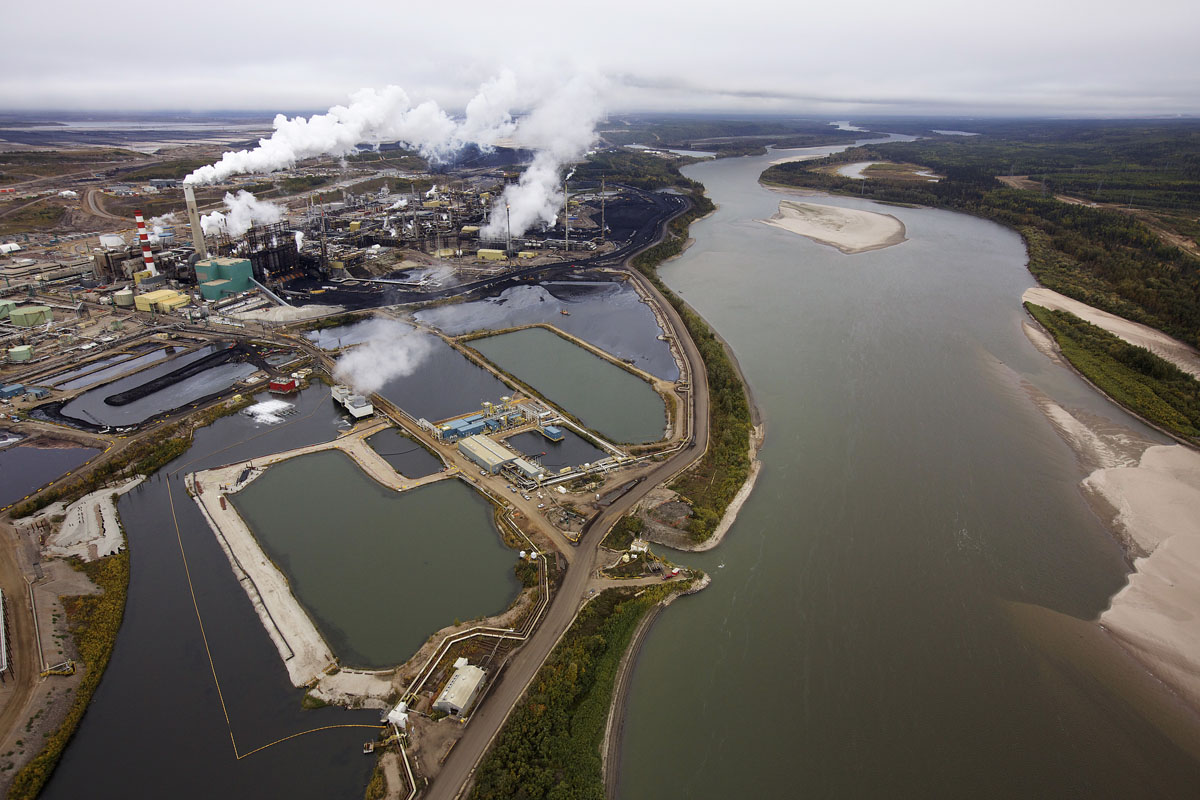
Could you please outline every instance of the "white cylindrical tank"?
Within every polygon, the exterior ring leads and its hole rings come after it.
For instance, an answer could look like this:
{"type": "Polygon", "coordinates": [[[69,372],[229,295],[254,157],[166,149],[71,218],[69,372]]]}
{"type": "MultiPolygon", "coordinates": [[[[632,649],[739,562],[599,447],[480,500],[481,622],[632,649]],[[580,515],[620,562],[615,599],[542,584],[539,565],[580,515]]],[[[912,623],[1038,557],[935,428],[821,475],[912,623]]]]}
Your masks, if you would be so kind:
{"type": "Polygon", "coordinates": [[[127,289],[123,289],[114,293],[114,302],[117,307],[124,308],[129,308],[134,306],[135,302],[133,290],[127,289]]]}

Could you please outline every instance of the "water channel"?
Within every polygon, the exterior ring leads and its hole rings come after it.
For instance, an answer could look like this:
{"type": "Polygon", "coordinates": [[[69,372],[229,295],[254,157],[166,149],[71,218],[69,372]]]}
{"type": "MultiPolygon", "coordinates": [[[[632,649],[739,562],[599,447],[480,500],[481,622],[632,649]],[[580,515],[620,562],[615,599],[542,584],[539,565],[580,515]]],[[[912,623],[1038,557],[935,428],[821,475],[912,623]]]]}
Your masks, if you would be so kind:
{"type": "Polygon", "coordinates": [[[433,632],[452,623],[501,612],[520,589],[512,568],[517,555],[503,545],[493,522],[491,506],[483,497],[455,478],[398,494],[374,482],[346,455],[336,451],[308,455],[276,465],[234,497],[234,503],[273,562],[278,565],[331,648],[344,665],[372,669],[387,668],[407,661],[433,632]]]}
{"type": "Polygon", "coordinates": [[[665,422],[665,407],[662,399],[647,382],[552,332],[542,328],[532,328],[473,340],[469,344],[503,370],[525,382],[551,402],[578,418],[586,426],[616,443],[641,443],[662,439],[665,422]]]}
{"type": "Polygon", "coordinates": [[[1029,398],[1030,386],[1075,412],[1108,420],[1153,441],[1163,440],[1033,348],[1022,332],[1021,293],[1032,284],[1021,240],[1014,232],[972,217],[936,210],[880,206],[850,198],[815,198],[818,202],[895,214],[907,227],[907,243],[851,256],[757,221],[771,216],[784,195],[761,188],[756,178],[780,153],[689,165],[684,174],[703,182],[720,210],[691,228],[695,243],[681,258],[663,267],[661,275],[719,331],[736,352],[768,425],[760,482],[719,549],[682,558],[715,576],[708,590],[675,604],[658,619],[635,668],[624,731],[619,796],[734,797],[1194,797],[1200,766],[1141,716],[1119,686],[1103,683],[1066,657],[1071,641],[1047,647],[1030,620],[1066,617],[1093,621],[1126,580],[1122,551],[1090,509],[1078,485],[1085,472],[1029,398]]]}

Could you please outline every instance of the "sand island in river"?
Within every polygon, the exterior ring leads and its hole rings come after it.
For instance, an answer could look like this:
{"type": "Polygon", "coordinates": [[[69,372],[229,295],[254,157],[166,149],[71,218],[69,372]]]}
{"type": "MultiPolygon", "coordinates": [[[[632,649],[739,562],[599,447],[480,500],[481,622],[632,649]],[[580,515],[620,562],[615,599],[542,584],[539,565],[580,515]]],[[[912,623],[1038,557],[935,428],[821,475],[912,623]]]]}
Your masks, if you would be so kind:
{"type": "Polygon", "coordinates": [[[846,254],[854,254],[888,247],[906,241],[904,224],[892,215],[834,206],[785,200],[780,202],[778,213],[762,222],[834,247],[846,254]]]}

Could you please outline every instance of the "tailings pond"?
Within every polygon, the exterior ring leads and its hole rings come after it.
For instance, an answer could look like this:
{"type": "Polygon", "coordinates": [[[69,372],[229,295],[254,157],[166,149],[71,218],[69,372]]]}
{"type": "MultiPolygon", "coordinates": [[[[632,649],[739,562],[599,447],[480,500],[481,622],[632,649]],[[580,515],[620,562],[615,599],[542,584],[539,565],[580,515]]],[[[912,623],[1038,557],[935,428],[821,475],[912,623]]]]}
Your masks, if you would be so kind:
{"type": "Polygon", "coordinates": [[[550,324],[622,360],[628,360],[644,371],[666,380],[675,381],[679,376],[679,370],[653,312],[629,283],[617,281],[555,281],[532,286],[518,286],[507,289],[496,296],[477,301],[442,306],[418,312],[415,318],[453,336],[475,331],[498,330],[540,323],[550,324]]]}
{"type": "Polygon", "coordinates": [[[379,348],[380,357],[390,357],[392,341],[403,341],[413,355],[404,361],[407,369],[392,370],[397,374],[380,387],[377,392],[416,418],[439,420],[478,409],[484,400],[495,402],[502,396],[511,395],[513,390],[483,368],[473,363],[443,340],[431,333],[417,332],[407,324],[391,320],[381,321],[383,325],[368,321],[317,332],[328,349],[353,344],[379,348]]]}
{"type": "Polygon", "coordinates": [[[400,432],[393,427],[367,438],[367,444],[388,462],[390,466],[406,478],[418,479],[440,471],[444,468],[443,462],[420,444],[400,432]]]}
{"type": "Polygon", "coordinates": [[[515,435],[504,440],[506,444],[524,455],[533,457],[546,469],[556,472],[565,467],[578,467],[586,463],[590,463],[609,455],[582,437],[564,426],[562,441],[556,442],[549,440],[538,431],[529,431],[515,435]]]}
{"type": "Polygon", "coordinates": [[[493,522],[490,503],[455,478],[398,494],[378,485],[342,452],[324,452],[296,458],[272,467],[232,499],[268,555],[287,577],[293,591],[343,665],[379,669],[400,664],[412,656],[432,633],[455,622],[502,612],[516,595],[519,587],[512,569],[517,555],[503,545],[493,522]]]}
{"type": "Polygon", "coordinates": [[[105,401],[116,395],[139,387],[216,352],[219,348],[215,346],[206,346],[84,393],[64,405],[59,412],[65,417],[94,425],[115,426],[137,424],[158,414],[178,408],[205,397],[226,390],[238,381],[254,373],[258,367],[248,363],[226,363],[217,365],[132,401],[121,405],[112,405],[105,401]]]}
{"type": "Polygon", "coordinates": [[[663,436],[666,420],[663,400],[647,382],[551,332],[541,328],[532,328],[495,336],[472,340],[469,345],[505,371],[525,382],[555,404],[577,418],[586,426],[617,443],[641,443],[660,440],[663,436]]]}
{"type": "Polygon", "coordinates": [[[853,198],[805,197],[807,201],[894,214],[906,225],[908,242],[851,256],[757,221],[773,215],[785,195],[758,186],[760,171],[787,152],[724,160],[687,166],[683,173],[704,183],[719,210],[691,227],[695,245],[661,270],[662,277],[729,342],[748,378],[768,426],[761,477],[723,543],[711,552],[680,557],[714,576],[712,586],[661,614],[634,669],[621,753],[620,797],[742,797],[1195,797],[1200,765],[1142,717],[1121,682],[1101,682],[1090,662],[1079,664],[1073,637],[1055,636],[1058,623],[1090,625],[1126,581],[1124,554],[1087,503],[1079,485],[1086,472],[1028,395],[1030,386],[1072,411],[1123,426],[1152,441],[1165,441],[1035,349],[1023,333],[1022,291],[1034,284],[1019,235],[990,222],[941,210],[880,206],[853,198]]]}
{"type": "Polygon", "coordinates": [[[76,468],[100,452],[98,449],[73,446],[32,446],[16,443],[3,446],[6,441],[4,432],[0,432],[0,508],[16,502],[53,480],[76,468]]]}
{"type": "Polygon", "coordinates": [[[165,348],[161,348],[133,357],[128,354],[123,354],[59,376],[53,386],[59,390],[66,391],[88,387],[168,358],[172,354],[165,348]]]}
{"type": "Polygon", "coordinates": [[[301,709],[302,691],[291,686],[284,665],[207,523],[182,483],[186,473],[335,438],[343,420],[323,384],[292,397],[298,413],[275,424],[258,423],[248,415],[234,414],[196,431],[192,448],[119,501],[118,507],[130,547],[131,578],[125,615],[108,668],[88,710],[41,797],[46,798],[157,796],[201,800],[228,798],[361,796],[374,762],[361,754],[361,743],[374,735],[369,729],[326,726],[379,724],[379,712],[335,708],[301,709]],[[313,731],[238,759],[231,744],[231,733],[242,755],[273,742],[305,731],[313,731]],[[202,637],[196,607],[205,625],[202,637]]]}

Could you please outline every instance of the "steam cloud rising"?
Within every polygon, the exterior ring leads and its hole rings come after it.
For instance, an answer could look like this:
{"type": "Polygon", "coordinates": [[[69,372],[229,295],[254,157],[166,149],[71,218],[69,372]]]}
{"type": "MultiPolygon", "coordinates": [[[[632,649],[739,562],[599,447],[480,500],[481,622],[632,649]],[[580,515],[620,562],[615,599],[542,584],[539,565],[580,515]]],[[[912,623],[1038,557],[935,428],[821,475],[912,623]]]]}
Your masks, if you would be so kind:
{"type": "Polygon", "coordinates": [[[535,158],[518,183],[507,187],[483,232],[485,236],[499,238],[506,233],[505,205],[509,206],[512,234],[520,235],[539,221],[552,222],[562,198],[558,175],[565,163],[583,156],[595,139],[595,127],[602,114],[598,82],[590,76],[578,76],[547,91],[521,87],[513,73],[506,71],[484,83],[457,121],[430,99],[415,105],[402,88],[364,89],[352,95],[349,106],[337,105],[324,114],[291,118],[281,114],[274,119],[275,132],[252,149],[226,152],[218,163],[199,168],[184,179],[187,184],[216,183],[236,174],[292,168],[300,160],[321,155],[343,156],[354,152],[357,145],[398,141],[435,161],[445,161],[468,143],[487,151],[503,139],[511,139],[522,146],[536,149],[535,158]],[[531,109],[527,115],[513,119],[518,107],[531,109]]]}
{"type": "Polygon", "coordinates": [[[268,224],[280,221],[283,217],[284,211],[279,205],[256,198],[253,194],[244,190],[239,190],[236,195],[227,192],[222,199],[226,207],[226,212],[217,211],[201,216],[201,227],[206,235],[224,232],[231,237],[241,236],[255,224],[268,224]]]}
{"type": "Polygon", "coordinates": [[[364,394],[376,392],[392,379],[410,375],[433,350],[433,341],[430,335],[414,330],[411,326],[392,320],[376,319],[364,324],[369,326],[369,339],[364,343],[355,347],[338,359],[334,372],[336,379],[353,387],[355,391],[364,394]]]}

